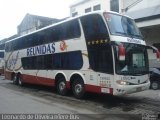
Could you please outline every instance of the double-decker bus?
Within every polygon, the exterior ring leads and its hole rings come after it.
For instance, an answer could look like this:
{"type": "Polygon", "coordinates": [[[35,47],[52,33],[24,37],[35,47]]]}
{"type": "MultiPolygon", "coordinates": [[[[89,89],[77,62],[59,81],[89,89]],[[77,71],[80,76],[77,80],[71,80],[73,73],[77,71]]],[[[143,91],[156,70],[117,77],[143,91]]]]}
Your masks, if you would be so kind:
{"type": "Polygon", "coordinates": [[[5,58],[5,78],[12,80],[16,84],[22,85],[25,83],[46,85],[49,86],[55,86],[60,95],[66,95],[68,90],[71,89],[76,98],[82,98],[86,92],[103,93],[114,95],[122,95],[142,91],[148,89],[150,85],[148,71],[149,72],[147,51],[145,42],[139,30],[136,26],[134,20],[126,16],[113,12],[107,12],[97,11],[62,21],[29,34],[14,39],[6,43],[5,50],[6,53],[5,58]]]}

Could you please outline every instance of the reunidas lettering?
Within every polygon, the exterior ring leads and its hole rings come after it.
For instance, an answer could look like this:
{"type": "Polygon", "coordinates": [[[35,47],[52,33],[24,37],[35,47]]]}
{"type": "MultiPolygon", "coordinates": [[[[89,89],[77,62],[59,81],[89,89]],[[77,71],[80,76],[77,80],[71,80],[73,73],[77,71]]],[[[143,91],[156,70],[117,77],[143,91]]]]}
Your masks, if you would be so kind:
{"type": "Polygon", "coordinates": [[[55,43],[51,43],[51,44],[42,45],[33,47],[27,49],[27,54],[28,58],[30,56],[42,55],[47,54],[51,54],[55,53],[55,43]]]}

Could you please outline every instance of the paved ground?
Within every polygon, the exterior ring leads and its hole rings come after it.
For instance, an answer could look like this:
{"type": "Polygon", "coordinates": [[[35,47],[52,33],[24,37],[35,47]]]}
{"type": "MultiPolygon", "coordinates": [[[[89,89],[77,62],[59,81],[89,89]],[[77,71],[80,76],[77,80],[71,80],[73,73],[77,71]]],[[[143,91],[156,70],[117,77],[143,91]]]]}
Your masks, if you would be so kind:
{"type": "Polygon", "coordinates": [[[101,119],[118,120],[137,120],[142,119],[142,115],[158,115],[160,112],[160,90],[150,90],[121,97],[110,96],[106,95],[88,94],[86,96],[83,100],[78,100],[73,97],[71,93],[68,94],[68,96],[62,96],[58,95],[54,89],[42,86],[39,86],[27,85],[23,87],[17,86],[13,84],[12,83],[12,82],[7,80],[3,80],[3,77],[0,77],[0,113],[26,113],[30,114],[33,113],[39,113],[62,114],[83,114],[80,118],[87,119],[96,119],[103,120],[101,119]]]}

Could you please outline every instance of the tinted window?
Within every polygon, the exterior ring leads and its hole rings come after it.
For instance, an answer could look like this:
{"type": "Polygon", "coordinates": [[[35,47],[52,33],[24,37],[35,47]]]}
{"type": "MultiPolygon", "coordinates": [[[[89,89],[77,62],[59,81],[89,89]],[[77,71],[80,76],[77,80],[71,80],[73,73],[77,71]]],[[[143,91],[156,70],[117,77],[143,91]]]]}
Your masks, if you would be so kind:
{"type": "Polygon", "coordinates": [[[0,52],[0,58],[4,58],[4,52],[0,52]]]}
{"type": "Polygon", "coordinates": [[[69,39],[76,38],[80,37],[80,29],[78,21],[72,20],[74,21],[72,21],[65,23],[64,23],[59,26],[60,28],[60,38],[58,39],[63,40],[69,39]]]}
{"type": "Polygon", "coordinates": [[[60,69],[73,70],[77,70],[81,69],[82,65],[83,67],[83,62],[82,55],[80,51],[73,51],[75,52],[59,53],[47,55],[45,55],[29,57],[22,58],[22,65],[24,69],[60,69]]]}
{"type": "Polygon", "coordinates": [[[55,64],[54,68],[57,69],[69,69],[71,70],[74,69],[72,70],[76,69],[80,69],[82,67],[83,63],[82,56],[81,52],[68,52],[70,53],[65,53],[55,54],[53,57],[54,61],[53,62],[54,66],[55,64]]]}
{"type": "Polygon", "coordinates": [[[89,57],[89,61],[91,69],[95,70],[93,71],[108,73],[113,73],[113,64],[112,53],[111,46],[108,44],[103,44],[101,45],[90,45],[93,47],[90,47],[89,51],[88,49],[89,57]]]}
{"type": "Polygon", "coordinates": [[[111,73],[113,73],[113,66],[112,53],[111,46],[109,44],[109,37],[108,32],[105,25],[103,20],[100,15],[87,15],[89,16],[82,17],[81,20],[84,32],[85,35],[88,52],[89,57],[89,61],[91,69],[92,69],[98,72],[111,73]]]}
{"type": "Polygon", "coordinates": [[[18,39],[12,41],[8,43],[7,44],[5,49],[7,52],[10,51],[21,49],[22,49],[35,46],[37,45],[46,44],[52,42],[54,42],[64,40],[76,38],[80,37],[81,33],[80,32],[80,28],[78,20],[77,19],[75,20],[69,21],[53,27],[40,31],[24,37],[22,37],[18,39]]]}
{"type": "Polygon", "coordinates": [[[94,15],[90,15],[82,17],[81,20],[83,28],[85,35],[87,41],[100,40],[108,38],[108,33],[104,22],[101,16],[96,14],[94,15]]]}

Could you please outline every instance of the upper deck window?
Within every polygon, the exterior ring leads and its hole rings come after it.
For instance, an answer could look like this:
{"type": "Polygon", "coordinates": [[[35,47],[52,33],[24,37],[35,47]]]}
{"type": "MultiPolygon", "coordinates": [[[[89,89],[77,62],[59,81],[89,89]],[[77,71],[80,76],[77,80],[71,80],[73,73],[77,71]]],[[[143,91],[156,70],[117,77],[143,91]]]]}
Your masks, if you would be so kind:
{"type": "Polygon", "coordinates": [[[68,40],[76,38],[79,38],[81,36],[81,32],[78,19],[73,19],[75,20],[68,21],[55,26],[53,26],[49,28],[34,33],[17,39],[6,43],[6,47],[5,48],[6,52],[17,50],[23,49],[31,47],[40,45],[49,43],[56,42],[63,40],[68,40]]]}

